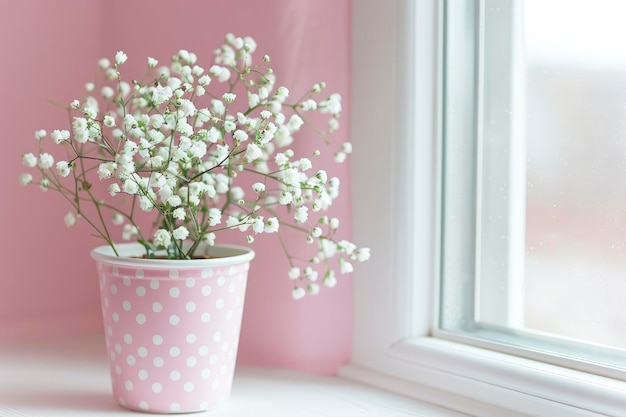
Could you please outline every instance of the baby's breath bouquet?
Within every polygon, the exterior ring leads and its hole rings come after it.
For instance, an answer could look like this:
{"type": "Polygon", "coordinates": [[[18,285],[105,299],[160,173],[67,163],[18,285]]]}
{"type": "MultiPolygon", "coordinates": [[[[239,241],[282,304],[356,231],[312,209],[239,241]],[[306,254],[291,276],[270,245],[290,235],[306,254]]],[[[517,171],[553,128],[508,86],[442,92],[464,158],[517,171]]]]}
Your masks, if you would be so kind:
{"type": "MultiPolygon", "coordinates": [[[[259,63],[252,58],[257,46],[253,39],[229,34],[221,47],[214,51],[213,62],[208,71],[197,63],[197,55],[184,49],[172,56],[170,65],[161,67],[156,59],[147,57],[147,72],[142,80],[124,80],[121,69],[128,56],[119,51],[112,62],[105,58],[98,61],[102,82],[85,84],[86,96],[66,106],[70,129],[39,130],[34,133],[39,145],[38,152],[22,154],[23,164],[38,171],[38,180],[29,173],[21,174],[22,185],[38,184],[41,189],[60,192],[72,207],[64,219],[68,226],[83,220],[116,252],[113,225],[121,226],[122,240],[135,240],[145,247],[148,259],[160,251],[170,259],[191,259],[201,244],[215,245],[220,232],[231,229],[243,232],[250,244],[259,233],[276,233],[291,265],[287,275],[296,282],[293,292],[294,299],[319,292],[318,273],[324,286],[334,287],[337,273],[351,273],[353,261],[369,259],[369,248],[359,248],[349,241],[335,239],[340,220],[323,214],[339,195],[339,180],[322,169],[316,171],[312,165],[320,150],[301,157],[290,146],[300,128],[312,128],[325,144],[329,144],[329,137],[339,126],[341,99],[340,94],[325,94],[324,82],[315,84],[299,98],[291,99],[289,88],[279,84],[266,54],[259,63]],[[300,232],[309,243],[317,246],[313,256],[304,258],[291,253],[280,235],[284,228],[300,232]],[[327,118],[327,125],[323,130],[310,121],[309,116],[327,118]],[[46,146],[55,146],[62,158],[46,150],[46,146]],[[150,216],[149,230],[145,230],[144,216],[150,216]]],[[[334,153],[335,162],[341,163],[351,151],[351,143],[345,142],[334,153]]]]}

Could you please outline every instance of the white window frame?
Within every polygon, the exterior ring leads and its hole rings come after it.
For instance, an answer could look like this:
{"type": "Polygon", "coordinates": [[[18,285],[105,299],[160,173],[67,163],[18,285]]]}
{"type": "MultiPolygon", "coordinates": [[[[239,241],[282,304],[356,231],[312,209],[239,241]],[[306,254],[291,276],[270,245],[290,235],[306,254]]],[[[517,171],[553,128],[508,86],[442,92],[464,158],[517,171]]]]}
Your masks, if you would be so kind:
{"type": "Polygon", "coordinates": [[[613,379],[442,338],[437,329],[440,224],[441,118],[441,25],[443,0],[359,0],[352,3],[353,74],[351,108],[351,134],[355,147],[352,163],[352,184],[354,239],[372,248],[372,259],[355,273],[355,323],[352,362],[340,370],[341,376],[386,388],[466,414],[499,417],[523,415],[575,417],[605,415],[620,416],[626,409],[626,383],[613,379]]]}

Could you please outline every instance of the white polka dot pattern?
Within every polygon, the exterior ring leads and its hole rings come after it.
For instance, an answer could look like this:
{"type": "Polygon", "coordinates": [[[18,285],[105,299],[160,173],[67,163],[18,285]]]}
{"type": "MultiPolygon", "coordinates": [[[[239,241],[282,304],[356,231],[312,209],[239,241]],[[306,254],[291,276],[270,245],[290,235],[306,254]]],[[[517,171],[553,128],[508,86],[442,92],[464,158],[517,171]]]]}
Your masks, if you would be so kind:
{"type": "Polygon", "coordinates": [[[229,397],[230,393],[237,352],[249,262],[210,268],[176,268],[156,269],[143,266],[139,269],[123,265],[114,266],[97,260],[104,323],[114,396],[120,404],[127,408],[158,413],[178,413],[202,411],[217,407],[229,397]]]}

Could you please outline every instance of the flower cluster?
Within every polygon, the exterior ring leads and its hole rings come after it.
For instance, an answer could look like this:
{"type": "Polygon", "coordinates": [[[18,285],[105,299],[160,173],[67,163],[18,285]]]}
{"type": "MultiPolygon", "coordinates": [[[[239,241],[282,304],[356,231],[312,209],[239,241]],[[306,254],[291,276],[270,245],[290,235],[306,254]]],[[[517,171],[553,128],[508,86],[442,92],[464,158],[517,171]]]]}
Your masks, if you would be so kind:
{"type": "MultiPolygon", "coordinates": [[[[39,144],[38,154],[28,153],[22,155],[23,164],[38,171],[41,177],[37,182],[29,172],[19,176],[22,184],[38,184],[42,189],[60,192],[73,207],[64,220],[69,227],[82,218],[115,250],[110,223],[122,226],[122,239],[133,239],[145,246],[149,258],[159,249],[173,259],[190,259],[202,241],[214,246],[219,231],[236,229],[244,233],[251,244],[259,233],[277,234],[282,244],[281,232],[285,227],[302,233],[307,242],[316,245],[315,255],[301,260],[290,253],[286,245],[282,245],[291,265],[287,275],[294,280],[293,298],[319,293],[320,284],[332,288],[336,283],[336,272],[352,273],[352,262],[368,260],[369,250],[335,238],[340,220],[323,214],[339,195],[339,179],[313,167],[313,160],[321,154],[317,150],[307,157],[298,156],[290,146],[303,126],[309,126],[329,145],[328,136],[340,127],[341,99],[339,94],[324,94],[325,82],[314,84],[300,99],[292,100],[289,89],[277,83],[266,54],[259,64],[253,62],[254,40],[229,34],[220,48],[214,51],[213,62],[208,70],[199,65],[195,53],[183,50],[172,56],[170,65],[160,66],[156,59],[148,57],[145,81],[124,81],[120,70],[128,57],[119,51],[112,62],[105,58],[99,60],[102,82],[85,84],[86,96],[81,100],[75,100],[66,107],[70,120],[69,129],[34,132],[39,144]],[[324,129],[317,128],[305,117],[313,113],[327,117],[328,123],[324,129]],[[64,159],[57,159],[43,149],[50,141],[64,150],[64,159]],[[145,214],[155,216],[154,228],[145,232],[137,219],[145,214]],[[104,199],[97,191],[105,187],[104,199]]],[[[335,162],[342,163],[353,149],[347,141],[335,153],[335,162]]]]}

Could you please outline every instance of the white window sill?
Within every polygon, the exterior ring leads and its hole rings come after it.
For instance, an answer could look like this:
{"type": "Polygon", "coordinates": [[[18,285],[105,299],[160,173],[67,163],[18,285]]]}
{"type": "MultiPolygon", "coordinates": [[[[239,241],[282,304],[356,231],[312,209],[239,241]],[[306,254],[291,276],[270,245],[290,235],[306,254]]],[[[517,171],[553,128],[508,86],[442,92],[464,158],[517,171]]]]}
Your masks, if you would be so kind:
{"type": "Polygon", "coordinates": [[[396,344],[385,352],[384,361],[369,369],[358,364],[345,367],[340,371],[341,376],[353,380],[363,382],[465,413],[482,417],[557,416],[577,417],[624,416],[626,408],[626,384],[622,381],[485,349],[432,337],[423,337],[396,344]]]}
{"type": "MultiPolygon", "coordinates": [[[[111,394],[109,374],[103,338],[96,336],[80,336],[41,343],[17,344],[0,346],[0,416],[5,417],[113,417],[139,414],[124,409],[116,404],[111,394]]],[[[377,416],[401,417],[410,416],[439,417],[460,417],[460,414],[419,401],[336,377],[323,377],[285,370],[238,367],[230,401],[223,407],[210,413],[198,413],[193,415],[209,415],[219,417],[250,416],[295,417],[322,416],[326,417],[377,416]]]]}

